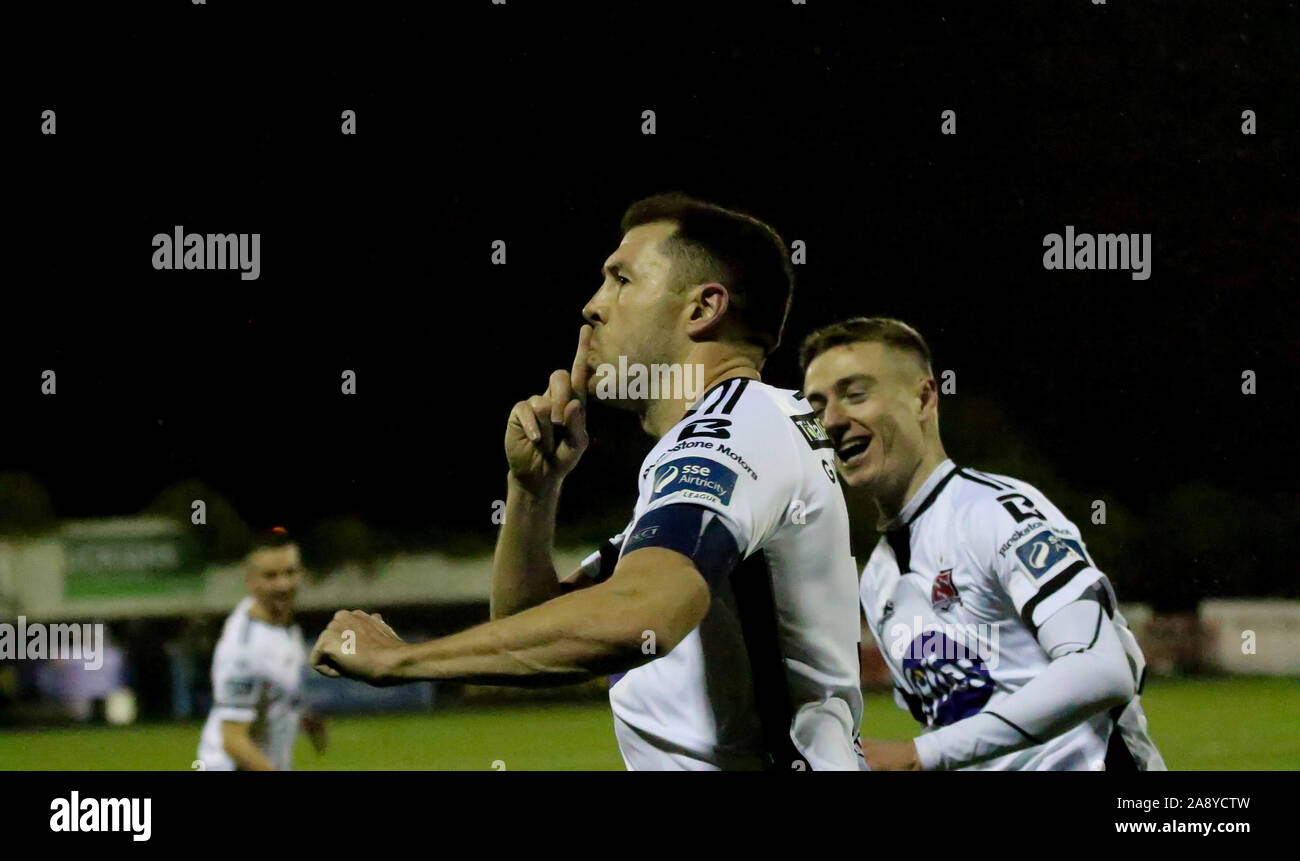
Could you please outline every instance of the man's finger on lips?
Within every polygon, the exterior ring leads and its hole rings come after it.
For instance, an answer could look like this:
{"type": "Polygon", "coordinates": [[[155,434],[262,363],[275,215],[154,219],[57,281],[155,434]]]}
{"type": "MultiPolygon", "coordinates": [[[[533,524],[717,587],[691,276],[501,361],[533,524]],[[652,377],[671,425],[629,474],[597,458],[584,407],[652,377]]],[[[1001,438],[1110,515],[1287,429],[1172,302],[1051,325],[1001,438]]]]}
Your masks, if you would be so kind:
{"type": "Polygon", "coordinates": [[[587,323],[581,327],[578,346],[570,375],[570,383],[572,390],[572,395],[585,405],[587,394],[587,386],[590,374],[589,362],[590,352],[590,342],[593,331],[593,327],[587,323]]]}

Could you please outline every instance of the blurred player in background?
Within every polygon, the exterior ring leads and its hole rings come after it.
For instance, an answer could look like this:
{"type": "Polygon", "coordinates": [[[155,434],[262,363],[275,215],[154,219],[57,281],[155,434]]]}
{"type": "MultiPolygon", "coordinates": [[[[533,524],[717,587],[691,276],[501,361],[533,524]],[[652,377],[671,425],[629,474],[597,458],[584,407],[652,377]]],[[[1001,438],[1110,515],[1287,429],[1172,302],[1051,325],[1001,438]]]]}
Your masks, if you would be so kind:
{"type": "Polygon", "coordinates": [[[244,560],[245,582],[249,593],[227,618],[213,658],[212,675],[213,705],[202,732],[198,756],[205,770],[291,770],[294,743],[299,727],[309,733],[316,752],[323,753],[328,745],[325,723],[303,707],[299,695],[307,654],[302,632],[294,620],[294,603],[302,572],[299,548],[281,527],[257,537],[244,560]]]}
{"type": "Polygon", "coordinates": [[[312,663],[327,674],[355,676],[375,683],[428,679],[524,684],[572,682],[612,674],[610,695],[619,747],[629,769],[860,769],[856,732],[861,716],[856,567],[851,557],[847,511],[824,432],[801,394],[768,386],[759,377],[766,357],[779,343],[792,296],[793,278],[785,244],[770,227],[750,217],[674,194],[639,201],[623,216],[623,241],[602,266],[603,283],[582,311],[586,319],[571,372],[553,372],[547,391],[515,405],[507,425],[508,497],[494,563],[491,623],[429,643],[405,645],[383,624],[361,612],[339,613],[316,646],[312,663]],[[699,365],[704,385],[688,399],[683,392],[611,399],[612,405],[637,412],[644,430],[656,440],[638,476],[639,497],[627,529],[561,584],[550,556],[561,484],[587,448],[586,407],[590,393],[602,397],[601,372],[630,365],[677,368],[683,380],[699,365]]]}
{"type": "Polygon", "coordinates": [[[924,727],[924,733],[910,742],[863,741],[863,748],[872,769],[1163,770],[1165,765],[1151,740],[1137,695],[1143,684],[1144,658],[1118,609],[1113,588],[1088,555],[1078,529],[1034,487],[1020,480],[959,467],[947,458],[939,435],[937,393],[928,346],[914,329],[893,319],[857,318],[811,333],[800,350],[807,394],[833,440],[840,473],[848,484],[869,490],[881,536],[863,571],[860,596],[867,621],[894,678],[898,699],[924,727]]]}

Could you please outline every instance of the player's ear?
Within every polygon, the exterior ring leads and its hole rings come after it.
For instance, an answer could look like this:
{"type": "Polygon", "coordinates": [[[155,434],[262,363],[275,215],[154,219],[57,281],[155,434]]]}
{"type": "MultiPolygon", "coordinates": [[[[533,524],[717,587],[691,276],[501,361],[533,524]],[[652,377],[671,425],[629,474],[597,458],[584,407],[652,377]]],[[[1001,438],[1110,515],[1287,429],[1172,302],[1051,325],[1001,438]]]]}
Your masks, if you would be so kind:
{"type": "Polygon", "coordinates": [[[692,340],[702,339],[715,335],[722,324],[729,306],[729,294],[725,286],[715,282],[699,285],[693,289],[688,307],[687,334],[692,340]]]}
{"type": "Polygon", "coordinates": [[[918,384],[919,406],[918,419],[924,421],[932,419],[937,415],[938,401],[938,389],[935,379],[930,373],[923,375],[918,384]]]}

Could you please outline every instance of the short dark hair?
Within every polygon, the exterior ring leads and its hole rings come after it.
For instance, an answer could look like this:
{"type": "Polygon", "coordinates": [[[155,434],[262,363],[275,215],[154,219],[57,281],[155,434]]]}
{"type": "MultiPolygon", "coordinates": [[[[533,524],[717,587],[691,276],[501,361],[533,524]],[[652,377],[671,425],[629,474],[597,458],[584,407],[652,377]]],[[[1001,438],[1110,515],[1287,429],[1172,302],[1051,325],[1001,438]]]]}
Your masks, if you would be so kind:
{"type": "Polygon", "coordinates": [[[277,526],[269,529],[257,532],[250,538],[244,554],[245,558],[256,552],[264,549],[277,548],[295,544],[297,543],[283,526],[277,526]]]}
{"type": "Polygon", "coordinates": [[[730,310],[746,341],[759,345],[769,354],[780,344],[793,297],[794,274],[785,243],[771,226],[748,215],[675,192],[645,198],[630,205],[622,218],[621,229],[624,234],[635,227],[658,221],[674,221],[678,228],[664,244],[664,251],[672,256],[677,287],[717,281],[728,289],[730,310]]]}
{"type": "Polygon", "coordinates": [[[815,330],[806,337],[801,345],[799,358],[801,371],[806,371],[810,363],[819,355],[837,346],[860,342],[870,342],[881,343],[910,352],[929,371],[932,361],[930,349],[919,332],[911,326],[897,319],[880,317],[859,317],[843,321],[815,330]]]}

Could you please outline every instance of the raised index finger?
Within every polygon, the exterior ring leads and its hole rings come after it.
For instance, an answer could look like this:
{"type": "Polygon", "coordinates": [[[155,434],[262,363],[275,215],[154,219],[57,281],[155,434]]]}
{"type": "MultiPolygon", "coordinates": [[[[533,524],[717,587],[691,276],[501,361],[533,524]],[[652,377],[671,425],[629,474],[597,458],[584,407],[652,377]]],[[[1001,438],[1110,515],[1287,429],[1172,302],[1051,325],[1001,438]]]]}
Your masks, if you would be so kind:
{"type": "Polygon", "coordinates": [[[585,406],[587,397],[587,388],[590,371],[588,364],[590,349],[590,341],[594,328],[589,324],[585,324],[581,327],[578,347],[571,371],[570,380],[572,391],[582,405],[585,406]]]}

